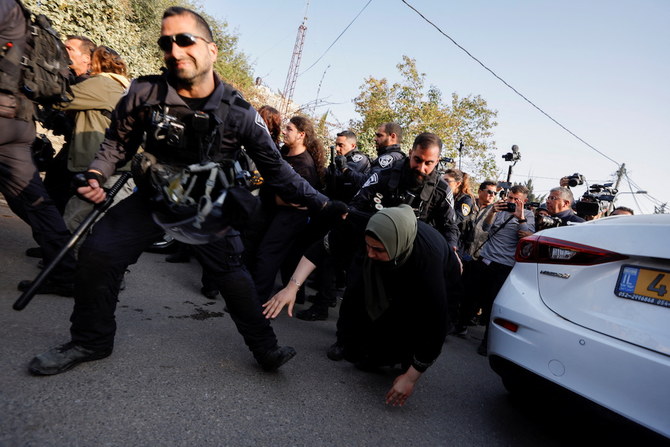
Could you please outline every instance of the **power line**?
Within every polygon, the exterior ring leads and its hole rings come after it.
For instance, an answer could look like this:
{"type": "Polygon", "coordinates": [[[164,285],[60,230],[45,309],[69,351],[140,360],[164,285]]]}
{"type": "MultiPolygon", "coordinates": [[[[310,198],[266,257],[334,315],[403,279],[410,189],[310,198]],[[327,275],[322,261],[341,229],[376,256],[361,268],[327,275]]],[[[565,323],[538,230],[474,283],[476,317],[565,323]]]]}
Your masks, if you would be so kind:
{"type": "Polygon", "coordinates": [[[373,0],[369,0],[363,8],[359,12],[354,18],[344,29],[331,44],[316,61],[305,70],[297,76],[301,76],[304,74],[317,64],[334,45],[342,36],[357,19],[372,1],[373,0]]]}
{"type": "Polygon", "coordinates": [[[404,3],[411,9],[416,12],[419,16],[432,26],[440,33],[451,41],[455,45],[463,51],[470,57],[519,96],[544,115],[567,132],[591,149],[618,166],[622,164],[600,151],[570,130],[538,106],[512,86],[463,47],[415,8],[405,0],[400,0],[404,3]]]}
{"type": "Polygon", "coordinates": [[[644,210],[641,207],[637,199],[636,194],[637,196],[636,192],[633,191],[633,186],[632,186],[630,178],[626,175],[627,182],[630,188],[632,193],[633,199],[637,207],[642,214],[645,214],[644,210]]]}
{"type": "MultiPolygon", "coordinates": [[[[631,179],[627,172],[625,173],[628,182],[637,190],[645,190],[645,188],[642,188],[631,179]]],[[[648,193],[644,194],[649,198],[650,201],[656,205],[660,205],[664,202],[652,196],[648,193]]]]}

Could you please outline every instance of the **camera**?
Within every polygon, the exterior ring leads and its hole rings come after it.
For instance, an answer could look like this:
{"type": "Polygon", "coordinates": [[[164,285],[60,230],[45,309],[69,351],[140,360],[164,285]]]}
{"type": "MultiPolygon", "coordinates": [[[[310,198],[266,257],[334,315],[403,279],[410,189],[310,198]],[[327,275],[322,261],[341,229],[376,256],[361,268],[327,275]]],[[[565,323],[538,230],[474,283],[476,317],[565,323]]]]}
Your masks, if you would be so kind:
{"type": "Polygon", "coordinates": [[[515,162],[519,160],[521,158],[518,146],[513,144],[512,148],[512,152],[509,152],[503,155],[502,157],[505,161],[510,162],[515,162]]]}
{"type": "Polygon", "coordinates": [[[438,172],[442,173],[446,172],[449,168],[449,163],[454,163],[454,159],[450,157],[441,157],[438,162],[438,167],[437,165],[438,172]]]}
{"type": "Polygon", "coordinates": [[[588,192],[585,193],[575,205],[575,208],[578,215],[585,216],[595,216],[601,212],[603,208],[603,202],[612,202],[618,192],[616,188],[613,188],[613,183],[610,183],[590,185],[588,192]]]}
{"type": "Polygon", "coordinates": [[[567,176],[569,187],[573,187],[584,184],[585,180],[584,176],[578,173],[574,173],[573,175],[569,176],[567,176]]]}
{"type": "Polygon", "coordinates": [[[595,196],[597,200],[610,202],[614,200],[616,195],[619,191],[615,188],[613,188],[613,183],[609,182],[604,184],[594,184],[589,187],[589,191],[590,195],[595,196]]]}
{"type": "Polygon", "coordinates": [[[185,129],[185,125],[175,117],[167,114],[167,106],[164,114],[159,111],[154,111],[152,114],[152,123],[155,128],[154,137],[157,141],[164,141],[170,146],[182,148],[186,146],[186,142],[184,137],[185,129]]]}
{"type": "Polygon", "coordinates": [[[551,216],[537,216],[535,220],[535,225],[538,231],[542,230],[561,226],[562,222],[560,218],[551,216]]]}
{"type": "Polygon", "coordinates": [[[514,213],[516,210],[516,203],[510,202],[506,202],[504,203],[505,207],[501,209],[503,210],[501,211],[506,211],[512,213],[514,213]]]}

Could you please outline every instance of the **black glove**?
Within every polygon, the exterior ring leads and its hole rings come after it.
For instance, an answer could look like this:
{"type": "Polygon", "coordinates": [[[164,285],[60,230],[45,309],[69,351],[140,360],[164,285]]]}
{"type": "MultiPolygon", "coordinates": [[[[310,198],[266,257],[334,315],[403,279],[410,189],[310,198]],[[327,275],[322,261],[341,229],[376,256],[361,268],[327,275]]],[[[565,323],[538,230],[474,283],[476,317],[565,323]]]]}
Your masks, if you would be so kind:
{"type": "Polygon", "coordinates": [[[339,171],[344,172],[345,169],[347,169],[347,161],[345,156],[340,155],[335,157],[334,162],[335,165],[339,171]]]}
{"type": "MultiPolygon", "coordinates": [[[[86,180],[96,180],[101,188],[104,185],[105,181],[103,176],[97,172],[88,170],[90,171],[84,171],[84,176],[86,180]]],[[[87,182],[85,183],[86,184],[82,186],[85,186],[89,183],[87,182]]]]}
{"type": "Polygon", "coordinates": [[[339,221],[344,219],[349,210],[347,204],[343,202],[335,200],[331,200],[326,203],[319,214],[319,218],[326,222],[335,223],[339,221]]]}
{"type": "Polygon", "coordinates": [[[330,163],[327,168],[326,175],[330,177],[337,177],[342,174],[341,173],[339,169],[335,164],[336,163],[330,163]]]}
{"type": "Polygon", "coordinates": [[[93,179],[97,180],[101,188],[104,183],[103,177],[99,174],[93,171],[87,171],[78,173],[72,177],[71,182],[71,187],[72,191],[76,194],[79,187],[89,186],[88,180],[93,179]]]}

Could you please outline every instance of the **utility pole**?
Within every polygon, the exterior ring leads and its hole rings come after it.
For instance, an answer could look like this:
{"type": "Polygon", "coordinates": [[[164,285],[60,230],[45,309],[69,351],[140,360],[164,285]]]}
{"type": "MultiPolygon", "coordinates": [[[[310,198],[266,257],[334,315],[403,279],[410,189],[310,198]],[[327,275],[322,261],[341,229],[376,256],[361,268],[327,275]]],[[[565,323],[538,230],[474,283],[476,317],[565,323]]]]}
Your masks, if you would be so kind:
{"type": "MultiPolygon", "coordinates": [[[[625,174],[626,172],[625,168],[625,164],[624,162],[616,173],[617,176],[616,181],[614,187],[615,190],[618,191],[621,180],[625,174]]],[[[608,215],[613,209],[614,205],[614,201],[610,201],[607,207],[606,214],[608,215]]]]}
{"type": "Polygon", "coordinates": [[[281,113],[284,119],[288,119],[289,106],[292,100],[298,75],[298,71],[302,55],[302,51],[306,32],[307,11],[309,4],[309,0],[307,2],[303,21],[299,27],[289,68],[283,92],[283,100],[281,113]]]}

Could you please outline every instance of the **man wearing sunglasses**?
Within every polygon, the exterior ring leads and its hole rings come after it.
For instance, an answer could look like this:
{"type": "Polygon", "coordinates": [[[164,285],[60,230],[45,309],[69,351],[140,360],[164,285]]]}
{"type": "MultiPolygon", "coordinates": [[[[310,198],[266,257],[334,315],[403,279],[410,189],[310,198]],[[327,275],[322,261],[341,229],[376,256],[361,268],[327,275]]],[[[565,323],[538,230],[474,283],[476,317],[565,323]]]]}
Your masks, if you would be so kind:
{"type": "Polygon", "coordinates": [[[475,202],[475,207],[474,212],[470,213],[467,221],[463,227],[464,228],[459,245],[460,251],[465,260],[476,259],[479,257],[479,249],[486,239],[488,233],[482,229],[483,223],[491,210],[491,205],[495,202],[497,191],[497,186],[495,182],[487,180],[480,184],[475,202]]]}
{"type": "Polygon", "coordinates": [[[467,327],[477,315],[477,311],[482,307],[482,299],[485,293],[484,289],[485,283],[481,281],[483,274],[480,270],[482,269],[482,264],[476,262],[480,255],[480,250],[488,236],[488,232],[483,229],[484,222],[491,212],[497,195],[497,182],[486,180],[480,184],[473,211],[467,217],[462,226],[463,230],[459,240],[459,254],[463,260],[463,273],[462,277],[464,292],[461,296],[461,301],[458,305],[458,314],[450,333],[452,335],[465,336],[467,332],[467,327]]]}
{"type": "MultiPolygon", "coordinates": [[[[163,51],[167,71],[164,75],[143,77],[135,80],[114,111],[110,129],[86,175],[88,186],[78,188],[78,194],[95,203],[103,201],[107,193],[99,186],[114,172],[116,166],[131,160],[143,142],[145,152],[151,154],[164,167],[192,166],[212,161],[235,160],[243,145],[267,184],[287,202],[303,205],[314,211],[325,210],[326,214],[336,215],[339,208],[315,190],[282,160],[261,117],[242,97],[214,73],[213,66],[217,56],[217,48],[207,22],[195,12],[181,7],[171,7],[164,12],[158,44],[163,51]]],[[[151,182],[139,182],[138,191],[114,207],[98,222],[80,250],[75,285],[75,303],[71,321],[71,341],[56,347],[34,358],[28,367],[33,374],[48,375],[61,373],[83,362],[105,358],[112,353],[116,326],[114,316],[120,280],[128,264],[135,263],[145,248],[158,238],[165,230],[156,223],[156,191],[151,189],[151,182]]],[[[239,232],[228,227],[208,243],[192,246],[206,273],[215,280],[235,324],[258,363],[266,371],[275,370],[295,355],[294,348],[278,346],[276,337],[257,300],[253,282],[241,259],[243,248],[239,232]]]]}

